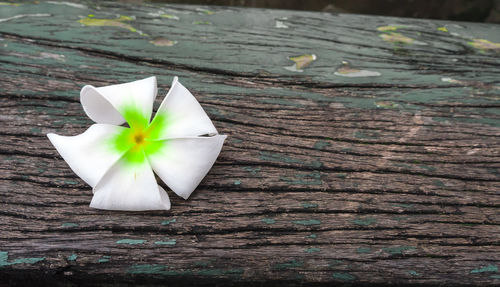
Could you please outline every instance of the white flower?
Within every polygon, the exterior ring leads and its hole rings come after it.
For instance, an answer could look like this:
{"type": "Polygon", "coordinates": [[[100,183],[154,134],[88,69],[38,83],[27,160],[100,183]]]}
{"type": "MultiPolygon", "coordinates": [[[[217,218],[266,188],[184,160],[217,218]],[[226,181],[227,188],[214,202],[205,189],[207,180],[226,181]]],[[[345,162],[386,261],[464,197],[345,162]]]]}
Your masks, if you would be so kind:
{"type": "Polygon", "coordinates": [[[50,141],[75,173],[93,188],[93,197],[89,207],[101,209],[130,211],[170,209],[170,200],[165,190],[157,184],[153,171],[157,174],[166,185],[182,198],[187,199],[211,168],[219,154],[226,136],[220,135],[203,109],[191,93],[174,78],[171,88],[151,121],[153,103],[157,93],[156,76],[128,83],[97,88],[88,85],[82,88],[80,98],[84,111],[96,123],[79,136],[60,136],[52,133],[47,135],[50,141]],[[128,127],[119,125],[128,123],[128,127]]]}

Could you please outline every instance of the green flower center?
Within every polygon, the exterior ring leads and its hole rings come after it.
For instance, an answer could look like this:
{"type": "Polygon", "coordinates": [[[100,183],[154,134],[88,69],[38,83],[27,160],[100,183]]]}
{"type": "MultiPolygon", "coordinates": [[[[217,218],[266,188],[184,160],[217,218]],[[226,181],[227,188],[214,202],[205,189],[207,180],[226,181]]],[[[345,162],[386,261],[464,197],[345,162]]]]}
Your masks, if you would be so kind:
{"type": "Polygon", "coordinates": [[[120,111],[130,128],[125,128],[110,137],[109,145],[111,150],[117,153],[124,154],[125,162],[130,165],[142,165],[148,156],[163,150],[167,145],[167,141],[160,138],[168,126],[167,121],[167,117],[165,113],[157,113],[151,122],[138,106],[128,105],[123,107],[120,111]]]}

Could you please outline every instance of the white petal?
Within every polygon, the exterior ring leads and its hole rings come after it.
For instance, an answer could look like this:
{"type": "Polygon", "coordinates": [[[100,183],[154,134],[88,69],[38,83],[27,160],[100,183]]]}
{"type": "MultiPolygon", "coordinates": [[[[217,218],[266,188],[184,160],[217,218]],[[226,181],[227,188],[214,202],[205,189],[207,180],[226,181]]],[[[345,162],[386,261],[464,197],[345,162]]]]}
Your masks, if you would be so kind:
{"type": "Polygon", "coordinates": [[[109,141],[111,136],[120,132],[127,128],[104,124],[94,124],[82,134],[75,136],[61,136],[53,133],[47,134],[48,138],[73,171],[88,184],[93,188],[109,168],[116,162],[117,162],[124,153],[113,151],[109,141]]]}
{"type": "Polygon", "coordinates": [[[157,94],[157,88],[156,77],[150,77],[145,79],[122,84],[108,86],[96,88],[90,85],[84,86],[80,93],[80,98],[84,111],[91,119],[97,123],[101,123],[119,125],[125,123],[124,113],[124,109],[131,107],[135,108],[150,121],[152,110],[154,100],[157,94]]]}
{"type": "Polygon", "coordinates": [[[153,169],[168,186],[177,194],[185,199],[187,199],[212,167],[220,152],[226,136],[224,135],[218,135],[211,137],[194,137],[169,139],[165,140],[165,147],[157,152],[147,157],[153,169]]]}
{"type": "Polygon", "coordinates": [[[140,164],[127,162],[126,156],[123,156],[118,162],[113,165],[94,188],[94,195],[89,207],[100,209],[113,210],[138,211],[149,210],[170,210],[170,201],[165,191],[159,186],[158,186],[150,165],[146,159],[140,164]]]}
{"type": "Polygon", "coordinates": [[[212,135],[218,132],[207,115],[197,100],[183,85],[178,82],[178,78],[174,77],[171,88],[159,108],[156,116],[162,115],[166,117],[168,126],[160,134],[158,138],[161,139],[176,137],[196,136],[208,134],[212,135]]]}

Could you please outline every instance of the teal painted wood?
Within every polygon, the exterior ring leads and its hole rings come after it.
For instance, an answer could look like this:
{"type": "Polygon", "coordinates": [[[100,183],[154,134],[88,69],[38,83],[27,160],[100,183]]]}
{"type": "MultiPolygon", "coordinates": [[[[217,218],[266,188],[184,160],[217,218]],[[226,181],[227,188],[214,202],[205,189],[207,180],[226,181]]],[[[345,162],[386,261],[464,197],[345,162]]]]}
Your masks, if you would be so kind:
{"type": "Polygon", "coordinates": [[[53,2],[0,4],[0,133],[2,137],[0,175],[0,278],[7,280],[35,280],[101,283],[118,282],[125,284],[141,278],[152,284],[187,284],[211,282],[242,285],[258,282],[296,284],[319,283],[455,285],[462,284],[499,285],[500,231],[500,80],[500,34],[498,25],[275,10],[147,4],[136,5],[108,2],[53,2]],[[70,136],[83,132],[91,123],[78,104],[79,89],[86,84],[98,86],[144,78],[156,74],[159,84],[158,106],[175,74],[194,93],[221,132],[230,136],[214,168],[187,202],[172,196],[172,211],[131,213],[101,211],[88,208],[92,190],[75,176],[45,138],[48,131],[70,136]]]}

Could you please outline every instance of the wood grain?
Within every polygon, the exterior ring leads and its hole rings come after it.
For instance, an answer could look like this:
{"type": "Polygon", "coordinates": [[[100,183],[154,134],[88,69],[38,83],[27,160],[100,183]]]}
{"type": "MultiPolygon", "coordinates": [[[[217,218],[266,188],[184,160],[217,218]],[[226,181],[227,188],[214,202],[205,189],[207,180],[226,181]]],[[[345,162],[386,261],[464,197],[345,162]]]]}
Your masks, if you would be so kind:
{"type": "Polygon", "coordinates": [[[498,25],[290,11],[149,4],[136,5],[110,2],[82,3],[23,3],[0,6],[0,132],[2,140],[0,147],[0,285],[33,283],[47,285],[82,284],[93,285],[130,283],[188,285],[330,285],[334,283],[365,285],[500,285],[500,80],[500,37],[498,25]],[[85,115],[78,100],[79,90],[85,84],[100,86],[153,76],[158,76],[159,95],[154,108],[158,107],[175,75],[194,93],[220,132],[229,136],[216,164],[187,202],[171,194],[172,208],[169,212],[119,212],[90,209],[91,189],[68,168],[44,135],[49,132],[72,136],[81,133],[92,123],[85,115]],[[314,54],[317,59],[302,67],[295,66],[292,57],[314,54]],[[105,26],[86,25],[82,23],[103,24],[95,19],[108,19],[105,26]],[[377,72],[380,76],[367,76],[366,71],[377,72]]]}

